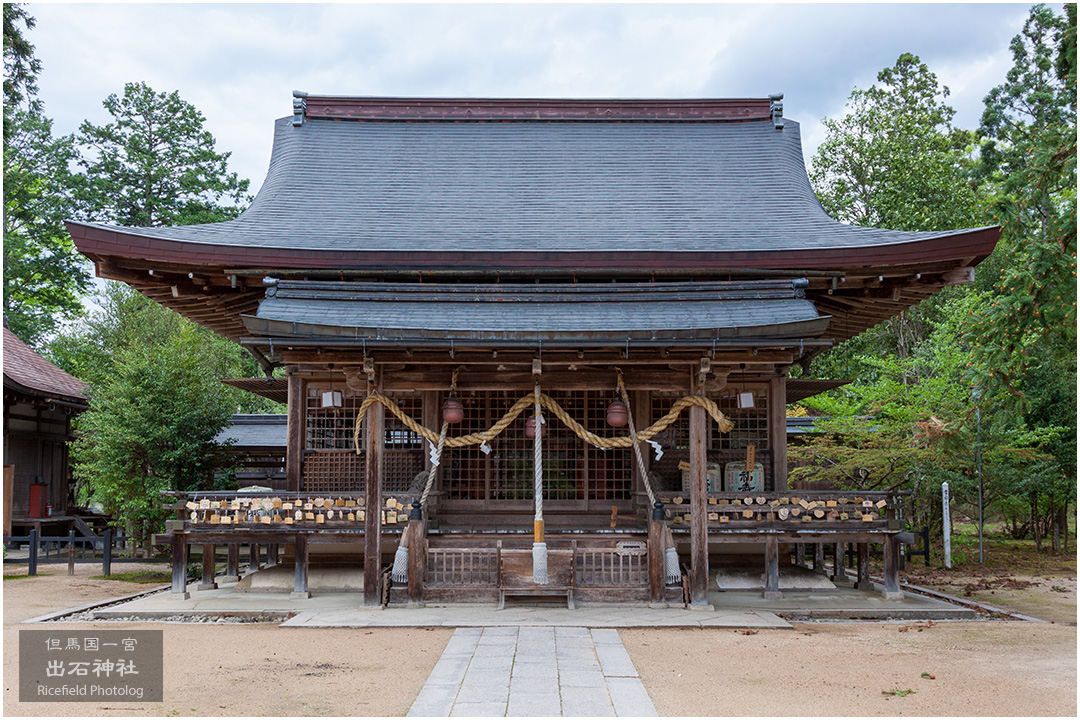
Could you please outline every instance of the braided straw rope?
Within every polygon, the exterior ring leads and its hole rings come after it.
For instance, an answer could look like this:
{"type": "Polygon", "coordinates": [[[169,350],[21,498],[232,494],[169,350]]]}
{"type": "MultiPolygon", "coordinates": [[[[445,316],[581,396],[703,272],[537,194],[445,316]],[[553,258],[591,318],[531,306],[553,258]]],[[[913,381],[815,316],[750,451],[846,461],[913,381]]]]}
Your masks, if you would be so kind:
{"type": "Polygon", "coordinates": [[[543,521],[543,492],[542,453],[543,417],[541,409],[541,395],[539,382],[534,387],[534,415],[535,419],[534,436],[534,494],[535,510],[534,521],[543,521]]]}
{"type": "MultiPolygon", "coordinates": [[[[692,406],[703,407],[716,423],[721,432],[727,433],[734,427],[712,400],[701,396],[683,396],[676,401],[669,412],[647,428],[638,432],[635,437],[639,443],[650,440],[673,423],[685,408],[692,406]]],[[[433,443],[439,443],[439,435],[412,419],[392,399],[374,390],[367,396],[358,410],[353,437],[357,454],[361,454],[359,437],[363,418],[368,408],[375,402],[381,403],[405,425],[411,430],[433,443]]],[[[540,397],[541,405],[549,410],[581,439],[601,449],[627,448],[633,446],[634,440],[630,435],[607,438],[592,433],[571,417],[555,400],[542,393],[540,397]]],[[[534,404],[534,394],[527,394],[518,400],[499,421],[486,431],[472,433],[467,435],[445,438],[445,446],[455,448],[481,444],[492,440],[504,431],[525,409],[534,404]]]]}

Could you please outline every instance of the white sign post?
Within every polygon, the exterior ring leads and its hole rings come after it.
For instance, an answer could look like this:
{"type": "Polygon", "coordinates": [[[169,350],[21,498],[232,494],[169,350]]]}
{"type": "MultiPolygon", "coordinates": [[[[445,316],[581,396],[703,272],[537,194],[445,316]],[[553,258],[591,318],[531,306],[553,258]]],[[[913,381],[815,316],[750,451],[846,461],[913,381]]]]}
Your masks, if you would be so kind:
{"type": "Polygon", "coordinates": [[[945,568],[952,569],[951,546],[950,496],[949,493],[949,486],[947,482],[942,482],[943,521],[944,547],[944,558],[945,568]]]}

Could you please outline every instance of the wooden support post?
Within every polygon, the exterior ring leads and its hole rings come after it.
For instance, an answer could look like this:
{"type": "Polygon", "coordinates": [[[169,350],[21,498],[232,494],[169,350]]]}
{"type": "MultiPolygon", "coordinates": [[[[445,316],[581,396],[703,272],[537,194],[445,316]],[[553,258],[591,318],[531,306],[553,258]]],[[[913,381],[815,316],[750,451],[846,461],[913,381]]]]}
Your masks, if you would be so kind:
{"type": "Polygon", "coordinates": [[[365,508],[364,569],[364,605],[369,606],[378,606],[382,604],[382,588],[381,525],[382,509],[381,486],[381,471],[382,449],[384,438],[384,409],[381,403],[375,402],[369,408],[364,422],[365,440],[365,508]]]}
{"type": "Polygon", "coordinates": [[[113,539],[111,529],[105,528],[102,538],[103,552],[102,574],[106,577],[111,576],[112,546],[113,539]]]}
{"type": "Polygon", "coordinates": [[[249,547],[249,573],[253,573],[257,571],[261,568],[261,548],[259,544],[252,542],[249,547]]]}
{"type": "Polygon", "coordinates": [[[306,444],[306,381],[297,371],[288,375],[287,388],[287,427],[286,490],[292,492],[301,491],[302,479],[303,455],[306,444]]]}
{"type": "Polygon", "coordinates": [[[174,534],[172,538],[172,566],[171,597],[175,599],[186,599],[190,597],[186,589],[187,585],[187,547],[184,535],[174,534]]]}
{"type": "Polygon", "coordinates": [[[70,530],[69,532],[67,548],[68,554],[68,576],[74,576],[75,564],[75,530],[70,530]]]}
{"type": "Polygon", "coordinates": [[[199,591],[217,589],[218,586],[214,579],[215,574],[216,556],[216,547],[212,544],[202,544],[202,579],[198,587],[199,591]]]}
{"type": "Polygon", "coordinates": [[[410,605],[422,606],[424,597],[424,584],[426,565],[427,547],[426,524],[422,519],[411,519],[406,530],[410,535],[408,575],[408,601],[410,605]]]}
{"type": "Polygon", "coordinates": [[[28,562],[28,575],[33,576],[37,576],[37,566],[39,539],[39,534],[37,528],[33,528],[29,531],[28,562]]]}
{"type": "Polygon", "coordinates": [[[767,408],[768,439],[773,463],[773,491],[782,492],[788,490],[788,468],[786,442],[786,370],[781,375],[770,379],[768,391],[767,408]]]}
{"type": "Polygon", "coordinates": [[[226,574],[221,578],[221,582],[237,582],[240,580],[239,565],[239,543],[232,542],[227,545],[227,553],[226,574]]]}
{"type": "Polygon", "coordinates": [[[651,603],[662,603],[664,599],[665,579],[665,536],[662,504],[657,502],[657,506],[650,510],[650,517],[648,521],[648,543],[647,547],[648,557],[649,597],[651,603]]]}
{"type": "Polygon", "coordinates": [[[834,583],[839,582],[847,583],[848,578],[844,570],[844,545],[841,543],[833,543],[833,571],[830,578],[834,583]]]}
{"type": "Polygon", "coordinates": [[[773,536],[768,536],[765,542],[765,587],[762,595],[764,599],[778,599],[782,596],[779,587],[779,560],[778,543],[777,538],[773,536]]]}
{"type": "Polygon", "coordinates": [[[898,600],[903,599],[904,595],[899,586],[899,556],[900,544],[895,534],[885,534],[884,542],[883,595],[887,600],[898,600]]]}
{"type": "Polygon", "coordinates": [[[855,586],[860,589],[869,589],[872,587],[870,579],[869,566],[869,548],[868,543],[861,542],[857,544],[856,573],[856,581],[855,586]]]}
{"type": "MultiPolygon", "coordinates": [[[[629,391],[630,400],[633,406],[631,410],[635,419],[635,426],[640,429],[651,425],[652,410],[651,403],[651,392],[647,390],[629,391]]],[[[637,463],[632,462],[632,472],[634,492],[640,494],[640,497],[647,498],[647,494],[644,484],[648,478],[642,478],[637,463]]],[[[641,446],[642,452],[642,457],[647,473],[650,467],[653,455],[652,448],[646,444],[641,446]]],[[[652,508],[646,507],[647,518],[651,514],[652,508]]],[[[647,506],[649,502],[645,500],[641,503],[647,506]]]]}
{"type": "Polygon", "coordinates": [[[805,544],[800,542],[795,544],[796,550],[796,555],[795,564],[800,567],[805,567],[806,561],[805,544]]]}
{"type": "Polygon", "coordinates": [[[267,545],[267,566],[275,566],[279,564],[279,543],[271,543],[267,545]]]}
{"type": "Polygon", "coordinates": [[[294,599],[307,599],[311,597],[308,587],[308,567],[309,563],[308,540],[306,534],[297,534],[295,542],[294,587],[290,597],[294,599]]]}
{"type": "Polygon", "coordinates": [[[824,559],[824,545],[819,542],[813,544],[813,571],[817,573],[824,574],[826,573],[824,559]]]}
{"type": "Polygon", "coordinates": [[[691,561],[690,596],[692,606],[708,606],[707,588],[709,571],[707,527],[706,460],[706,448],[708,428],[705,410],[698,406],[691,406],[690,411],[690,437],[691,561]]]}

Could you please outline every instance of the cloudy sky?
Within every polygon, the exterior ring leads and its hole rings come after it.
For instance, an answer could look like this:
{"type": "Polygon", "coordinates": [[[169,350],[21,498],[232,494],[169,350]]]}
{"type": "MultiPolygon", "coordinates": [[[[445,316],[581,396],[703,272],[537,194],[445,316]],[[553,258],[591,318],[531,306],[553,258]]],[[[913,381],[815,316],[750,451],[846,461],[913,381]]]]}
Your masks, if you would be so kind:
{"type": "Polygon", "coordinates": [[[960,126],[975,127],[986,92],[1002,82],[1011,62],[1007,43],[1020,31],[1030,4],[657,5],[393,4],[118,4],[112,5],[32,3],[29,8],[38,26],[28,34],[43,65],[39,94],[60,133],[73,132],[85,118],[99,125],[109,120],[100,103],[109,93],[121,93],[125,82],[144,81],[158,91],[175,91],[203,112],[221,150],[233,152],[232,167],[258,187],[269,163],[273,120],[290,114],[293,89],[319,94],[461,97],[763,97],[772,92],[785,92],[785,116],[801,123],[807,157],[822,138],[821,118],[840,115],[851,89],[872,85],[877,73],[904,52],[917,53],[949,88],[960,126]]]}

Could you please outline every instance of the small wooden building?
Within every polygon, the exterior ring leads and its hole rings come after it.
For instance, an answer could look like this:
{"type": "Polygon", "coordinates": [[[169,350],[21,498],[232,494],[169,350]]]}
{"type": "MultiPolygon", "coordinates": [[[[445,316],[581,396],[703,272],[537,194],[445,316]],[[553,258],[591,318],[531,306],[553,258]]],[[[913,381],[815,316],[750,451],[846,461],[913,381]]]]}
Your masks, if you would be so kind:
{"type": "Polygon", "coordinates": [[[53,534],[66,533],[75,520],[68,512],[72,487],[67,443],[71,439],[71,419],[88,407],[85,384],[54,365],[26,345],[4,325],[3,331],[4,419],[4,535],[9,536],[16,531],[24,535],[28,528],[44,529],[53,534]]]}
{"type": "Polygon", "coordinates": [[[252,206],[232,222],[171,228],[128,228],[69,222],[73,241],[95,264],[99,276],[118,280],[248,348],[268,371],[283,366],[288,377],[261,386],[288,399],[287,490],[270,498],[212,496],[180,497],[168,538],[177,545],[252,542],[294,547],[297,593],[306,594],[306,562],[318,548],[343,550],[365,567],[365,602],[384,600],[382,573],[408,527],[408,597],[412,602],[555,592],[586,600],[666,601],[687,595],[691,604],[706,604],[710,567],[750,556],[766,564],[766,594],[776,594],[779,557],[790,542],[823,545],[885,543],[887,595],[896,596],[896,538],[902,527],[903,498],[874,494],[788,492],[785,435],[788,370],[950,285],[969,281],[998,238],[999,228],[904,233],[842,224],[824,214],[806,175],[798,124],[782,117],[782,98],[719,100],[518,100],[319,97],[296,93],[291,116],[277,121],[269,174],[252,206]],[[461,419],[440,435],[450,399],[461,403],[461,419]]]}

